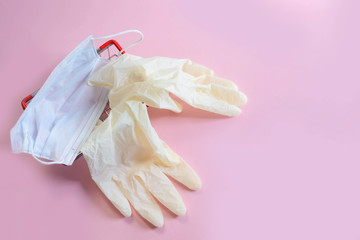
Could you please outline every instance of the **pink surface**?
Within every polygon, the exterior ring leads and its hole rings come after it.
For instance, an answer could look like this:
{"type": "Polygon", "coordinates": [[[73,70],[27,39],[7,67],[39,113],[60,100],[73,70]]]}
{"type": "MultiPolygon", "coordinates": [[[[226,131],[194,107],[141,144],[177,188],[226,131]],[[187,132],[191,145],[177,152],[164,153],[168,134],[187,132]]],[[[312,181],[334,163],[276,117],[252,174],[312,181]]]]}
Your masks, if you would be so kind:
{"type": "MultiPolygon", "coordinates": [[[[0,214],[0,239],[200,239],[292,240],[315,239],[360,239],[360,164],[359,159],[360,137],[359,11],[359,4],[341,0],[283,1],[278,0],[234,1],[88,1],[58,0],[10,1],[0,0],[0,70],[2,87],[1,102],[1,157],[0,180],[1,191],[0,214]],[[102,36],[128,29],[141,29],[145,35],[145,41],[127,52],[148,57],[155,55],[191,59],[215,70],[216,74],[236,82],[249,99],[242,115],[235,118],[226,118],[188,108],[179,114],[150,109],[151,120],[159,135],[197,171],[203,182],[203,189],[195,193],[175,183],[186,204],[188,211],[185,217],[177,217],[163,208],[165,223],[164,228],[154,229],[136,214],[126,219],[111,205],[92,181],[83,157],[71,167],[41,165],[29,156],[11,154],[9,132],[21,113],[20,99],[40,87],[54,67],[79,43],[89,35],[102,36]]],[[[116,38],[124,46],[137,36],[116,38]]]]}

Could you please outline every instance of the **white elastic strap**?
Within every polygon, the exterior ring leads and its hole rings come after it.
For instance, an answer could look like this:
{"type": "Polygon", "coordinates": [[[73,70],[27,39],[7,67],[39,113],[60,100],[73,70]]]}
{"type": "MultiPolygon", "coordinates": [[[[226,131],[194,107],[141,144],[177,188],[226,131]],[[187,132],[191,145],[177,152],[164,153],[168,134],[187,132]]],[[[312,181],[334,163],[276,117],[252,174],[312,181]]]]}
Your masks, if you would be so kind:
{"type": "Polygon", "coordinates": [[[144,38],[144,36],[142,32],[138,30],[125,30],[127,31],[120,32],[116,34],[106,36],[102,37],[93,38],[94,40],[98,40],[112,38],[116,36],[122,35],[128,33],[135,32],[133,33],[138,33],[140,35],[140,39],[129,45],[123,48],[119,54],[117,55],[120,56],[122,52],[136,45],[141,42],[144,38]]]}
{"type": "MultiPolygon", "coordinates": [[[[63,164],[62,162],[50,161],[45,161],[40,159],[36,156],[35,156],[33,152],[33,142],[31,138],[28,133],[28,131],[26,131],[26,137],[28,140],[30,139],[29,143],[30,142],[32,144],[30,144],[32,147],[30,149],[31,153],[30,153],[34,159],[41,163],[45,165],[59,164],[63,164]]],[[[24,146],[25,141],[23,144],[24,146]]]]}

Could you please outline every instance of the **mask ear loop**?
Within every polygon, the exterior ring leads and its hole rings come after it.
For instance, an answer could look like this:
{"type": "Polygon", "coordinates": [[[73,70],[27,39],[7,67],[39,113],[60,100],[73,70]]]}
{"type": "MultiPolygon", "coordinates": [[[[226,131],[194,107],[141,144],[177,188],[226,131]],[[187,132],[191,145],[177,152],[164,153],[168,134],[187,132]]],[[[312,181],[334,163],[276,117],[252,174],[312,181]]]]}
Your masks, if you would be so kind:
{"type": "MultiPolygon", "coordinates": [[[[34,155],[33,148],[33,142],[29,134],[28,135],[28,131],[26,131],[26,139],[30,140],[29,142],[32,147],[30,151],[32,152],[30,153],[34,159],[41,163],[45,165],[62,164],[63,164],[62,162],[50,161],[44,161],[40,159],[36,156],[34,155]]],[[[25,143],[25,141],[23,144],[23,148],[25,143]]]]}
{"type": "Polygon", "coordinates": [[[122,35],[128,33],[135,32],[133,33],[138,33],[140,35],[140,39],[139,39],[133,43],[123,48],[117,56],[121,56],[124,51],[136,45],[142,41],[143,41],[144,37],[143,33],[141,31],[137,30],[125,30],[127,31],[120,32],[116,34],[106,36],[102,37],[93,38],[94,40],[98,40],[112,38],[116,36],[122,35]]]}

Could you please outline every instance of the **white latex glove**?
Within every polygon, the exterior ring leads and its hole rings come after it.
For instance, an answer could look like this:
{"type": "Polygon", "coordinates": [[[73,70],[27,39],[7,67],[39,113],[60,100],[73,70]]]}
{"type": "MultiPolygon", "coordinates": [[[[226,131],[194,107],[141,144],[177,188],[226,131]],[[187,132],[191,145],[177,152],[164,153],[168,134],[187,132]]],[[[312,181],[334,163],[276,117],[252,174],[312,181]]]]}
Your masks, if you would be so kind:
{"type": "Polygon", "coordinates": [[[236,85],[232,82],[228,80],[214,76],[212,70],[186,59],[176,59],[164,57],[140,58],[142,57],[126,54],[121,56],[92,75],[89,79],[89,84],[95,86],[103,86],[112,90],[110,93],[109,98],[112,105],[116,105],[128,99],[130,99],[135,95],[149,106],[168,109],[178,112],[182,109],[180,104],[173,100],[168,94],[171,93],[178,97],[193,107],[220,114],[228,116],[235,116],[241,113],[239,106],[244,105],[247,101],[246,95],[239,91],[236,85]]]}
{"type": "Polygon", "coordinates": [[[183,201],[171,182],[164,173],[172,177],[192,190],[198,190],[201,186],[201,181],[194,171],[158,137],[149,120],[146,105],[140,101],[130,100],[120,105],[113,106],[108,118],[95,128],[81,150],[87,162],[92,178],[108,198],[124,216],[131,216],[131,209],[128,200],[139,214],[155,226],[159,227],[163,225],[163,216],[158,205],[151,194],[165,206],[177,215],[184,215],[186,211],[183,201]]]}

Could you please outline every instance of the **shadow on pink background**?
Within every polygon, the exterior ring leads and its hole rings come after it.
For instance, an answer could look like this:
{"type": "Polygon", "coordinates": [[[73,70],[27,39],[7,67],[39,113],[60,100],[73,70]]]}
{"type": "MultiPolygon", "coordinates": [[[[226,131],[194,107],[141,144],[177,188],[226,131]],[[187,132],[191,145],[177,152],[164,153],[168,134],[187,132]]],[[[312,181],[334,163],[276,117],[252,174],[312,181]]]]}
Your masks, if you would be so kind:
{"type": "MultiPolygon", "coordinates": [[[[1,193],[0,216],[0,239],[189,239],[303,240],[360,239],[360,179],[359,168],[360,130],[359,17],[357,1],[314,0],[310,1],[291,0],[219,1],[79,1],[61,0],[8,1],[0,0],[0,70],[2,86],[1,101],[2,107],[0,146],[1,159],[0,178],[1,193]],[[180,114],[150,108],[151,120],[159,135],[197,171],[203,182],[203,188],[195,193],[174,182],[189,210],[184,217],[176,217],[164,208],[165,226],[155,230],[136,213],[130,218],[122,217],[92,181],[84,159],[79,159],[70,167],[41,165],[28,155],[11,154],[9,132],[21,113],[20,100],[40,87],[55,66],[78,44],[89,35],[100,36],[116,33],[128,29],[140,29],[145,35],[145,41],[127,52],[147,57],[156,55],[191,59],[215,70],[216,75],[235,81],[249,99],[240,117],[228,118],[185,107],[184,112],[180,114]]],[[[134,34],[115,38],[124,46],[137,38],[134,34]]]]}

